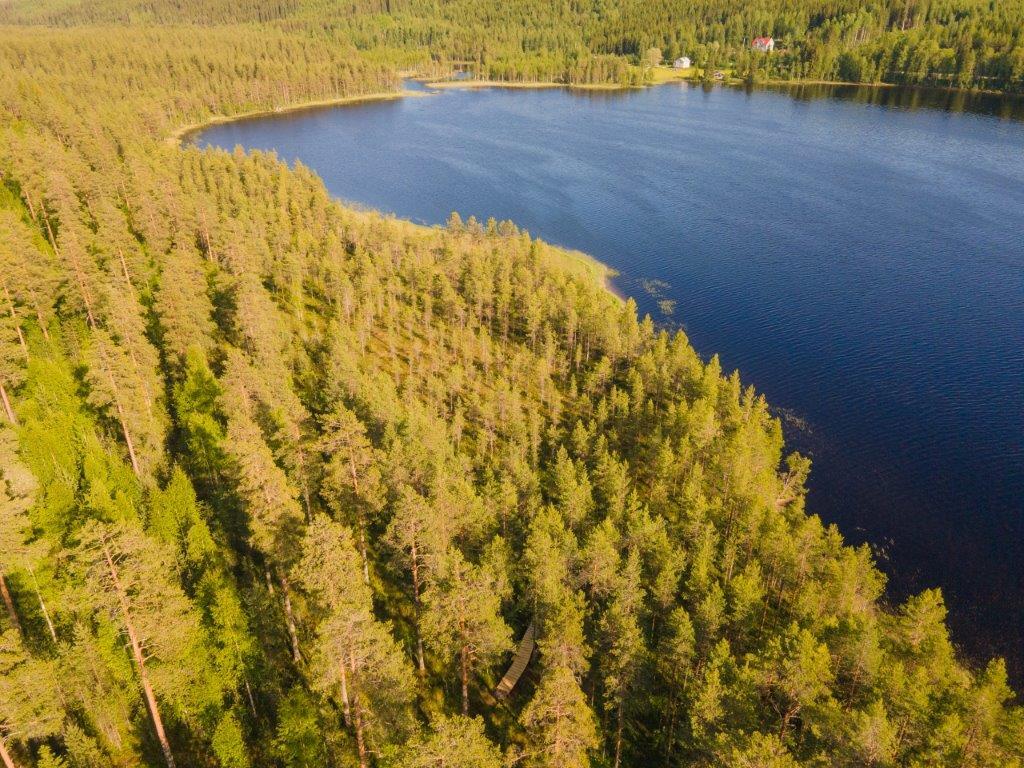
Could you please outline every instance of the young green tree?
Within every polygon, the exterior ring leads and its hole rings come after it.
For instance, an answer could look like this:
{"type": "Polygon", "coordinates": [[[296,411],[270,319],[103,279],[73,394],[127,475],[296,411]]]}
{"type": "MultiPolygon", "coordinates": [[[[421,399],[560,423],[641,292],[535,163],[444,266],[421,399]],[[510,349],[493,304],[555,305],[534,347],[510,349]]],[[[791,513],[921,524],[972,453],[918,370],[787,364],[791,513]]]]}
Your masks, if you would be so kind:
{"type": "Polygon", "coordinates": [[[324,418],[322,426],[323,434],[319,447],[327,457],[324,486],[328,503],[339,519],[346,520],[357,532],[359,551],[362,559],[364,580],[369,582],[369,561],[366,533],[370,518],[379,512],[383,504],[380,472],[377,467],[376,451],[366,436],[365,426],[352,411],[339,404],[324,418]]]}
{"type": "Polygon", "coordinates": [[[524,756],[526,764],[538,768],[588,768],[590,764],[590,752],[598,747],[599,741],[596,721],[575,675],[569,666],[557,665],[545,671],[534,695],[521,715],[520,722],[526,730],[528,741],[524,756]]]}
{"type": "Polygon", "coordinates": [[[785,740],[793,719],[803,710],[822,703],[831,697],[829,688],[833,679],[832,661],[828,649],[807,630],[792,626],[771,642],[760,672],[760,683],[772,707],[778,715],[778,738],[785,740]]]}
{"type": "Polygon", "coordinates": [[[16,211],[11,209],[0,209],[0,300],[2,308],[15,325],[14,329],[24,353],[29,321],[33,318],[45,339],[49,339],[49,327],[53,312],[53,306],[63,290],[58,268],[51,253],[16,211]]]}
{"type": "Polygon", "coordinates": [[[411,583],[416,639],[416,656],[418,671],[422,676],[426,671],[421,616],[424,586],[428,583],[428,556],[434,549],[447,547],[447,542],[439,542],[435,520],[437,513],[426,499],[409,486],[403,484],[384,538],[397,555],[400,562],[408,568],[411,583]]]}
{"type": "Polygon", "coordinates": [[[256,420],[255,407],[246,385],[250,366],[236,353],[229,358],[228,384],[222,397],[222,406],[228,420],[223,449],[233,465],[235,487],[247,513],[250,543],[264,559],[268,584],[271,589],[275,577],[280,586],[284,616],[294,662],[299,663],[302,658],[294,609],[292,603],[289,569],[296,558],[303,530],[304,518],[298,495],[284,471],[277,463],[256,420]]]}
{"type": "Polygon", "coordinates": [[[25,647],[18,632],[13,629],[0,634],[0,758],[5,768],[17,768],[13,744],[52,737],[59,734],[64,714],[53,666],[51,662],[33,657],[25,647]]]}
{"type": "Polygon", "coordinates": [[[272,754],[285,768],[320,768],[329,762],[328,755],[321,723],[318,718],[316,704],[302,685],[295,685],[287,693],[278,709],[277,722],[272,745],[272,754]]]}
{"type": "Polygon", "coordinates": [[[444,556],[424,595],[423,631],[427,645],[445,658],[456,658],[461,685],[462,715],[469,715],[469,683],[477,666],[492,664],[512,647],[512,631],[501,616],[502,603],[509,596],[509,588],[502,561],[497,557],[487,558],[480,566],[467,562],[459,550],[451,547],[444,556]]]}
{"type": "Polygon", "coordinates": [[[28,349],[15,316],[5,313],[0,316],[0,402],[7,420],[12,425],[17,425],[18,419],[14,409],[12,398],[14,390],[25,381],[25,366],[28,355],[28,349]]]}
{"type": "Polygon", "coordinates": [[[0,429],[0,514],[0,592],[11,626],[20,633],[23,628],[7,580],[9,574],[29,564],[31,549],[28,544],[31,524],[28,513],[35,488],[35,480],[17,456],[15,436],[7,429],[0,429]]]}
{"type": "Polygon", "coordinates": [[[600,744],[597,723],[579,682],[588,669],[588,653],[583,626],[584,608],[583,594],[572,590],[570,560],[576,549],[574,540],[554,508],[548,507],[540,512],[533,520],[527,542],[525,559],[536,607],[536,620],[539,624],[538,643],[542,668],[540,684],[519,718],[528,735],[528,745],[524,756],[528,764],[537,768],[554,768],[558,766],[585,768],[590,765],[590,753],[600,744]]]}
{"type": "Polygon", "coordinates": [[[614,714],[615,724],[613,743],[613,766],[619,768],[622,762],[624,730],[630,707],[635,706],[634,695],[646,652],[646,648],[640,624],[642,603],[640,564],[638,553],[631,551],[624,565],[611,599],[599,622],[599,635],[602,639],[603,648],[602,667],[606,704],[614,714]]]}
{"type": "Polygon", "coordinates": [[[440,716],[432,722],[428,732],[413,737],[399,752],[393,763],[394,768],[502,768],[505,764],[500,749],[485,736],[483,719],[457,716],[440,716]]]}
{"type": "Polygon", "coordinates": [[[665,631],[654,653],[656,675],[662,682],[664,694],[655,701],[663,702],[660,717],[664,731],[665,758],[670,764],[679,746],[680,724],[683,720],[682,707],[694,672],[695,636],[693,625],[685,608],[680,606],[674,609],[667,619],[665,631]]]}
{"type": "Polygon", "coordinates": [[[345,718],[355,734],[357,755],[361,768],[369,765],[371,750],[385,744],[400,743],[409,724],[409,706],[412,696],[412,671],[387,625],[374,619],[371,591],[361,577],[360,559],[348,528],[319,515],[310,525],[302,542],[302,557],[295,570],[295,577],[318,607],[316,654],[313,663],[316,686],[326,694],[340,698],[345,718]]]}
{"type": "Polygon", "coordinates": [[[203,638],[192,607],[174,579],[173,559],[168,551],[151,540],[140,530],[130,524],[111,524],[91,521],[81,531],[77,557],[83,568],[88,585],[90,602],[100,614],[109,617],[126,637],[128,649],[156,737],[168,768],[174,768],[175,762],[159,700],[184,702],[192,699],[190,688],[200,686],[204,663],[203,638]]]}

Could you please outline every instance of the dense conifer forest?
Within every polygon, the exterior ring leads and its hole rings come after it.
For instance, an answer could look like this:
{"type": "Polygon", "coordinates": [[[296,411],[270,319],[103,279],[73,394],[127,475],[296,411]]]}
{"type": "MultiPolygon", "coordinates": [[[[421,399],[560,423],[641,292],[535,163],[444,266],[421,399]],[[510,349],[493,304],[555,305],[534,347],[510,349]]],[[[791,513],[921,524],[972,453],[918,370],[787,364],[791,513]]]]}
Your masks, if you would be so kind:
{"type": "Polygon", "coordinates": [[[755,30],[790,41],[778,65],[800,75],[825,74],[846,54],[886,65],[923,45],[948,54],[969,82],[1021,86],[1021,3],[954,2],[548,3],[299,2],[7,0],[0,7],[0,202],[0,760],[6,768],[206,767],[581,768],[588,766],[1020,766],[1024,757],[1024,720],[1001,661],[959,659],[945,626],[942,595],[932,589],[892,606],[868,548],[853,548],[803,506],[810,461],[785,451],[780,425],[757,392],[607,291],[600,266],[534,239],[510,222],[461,221],[430,229],[339,205],[310,171],[265,154],[181,148],[167,137],[209,117],[397,89],[399,66],[445,71],[453,60],[473,60],[498,76],[563,77],[577,66],[597,77],[639,68],[638,50],[739,51],[755,30]],[[523,677],[497,689],[525,636],[523,677]]]}
{"type": "Polygon", "coordinates": [[[446,72],[454,61],[484,77],[503,80],[638,84],[650,75],[644,66],[652,49],[669,62],[685,53],[701,68],[730,67],[745,80],[800,79],[953,86],[1018,92],[1024,90],[1024,4],[1017,0],[847,0],[648,0],[551,2],[547,0],[451,0],[441,3],[433,0],[281,0],[5,0],[0,3],[0,22],[56,25],[195,24],[210,26],[242,23],[252,27],[300,34],[309,44],[357,48],[365,54],[424,71],[431,64],[446,72]],[[773,35],[777,47],[771,55],[751,52],[752,38],[773,35]]]}

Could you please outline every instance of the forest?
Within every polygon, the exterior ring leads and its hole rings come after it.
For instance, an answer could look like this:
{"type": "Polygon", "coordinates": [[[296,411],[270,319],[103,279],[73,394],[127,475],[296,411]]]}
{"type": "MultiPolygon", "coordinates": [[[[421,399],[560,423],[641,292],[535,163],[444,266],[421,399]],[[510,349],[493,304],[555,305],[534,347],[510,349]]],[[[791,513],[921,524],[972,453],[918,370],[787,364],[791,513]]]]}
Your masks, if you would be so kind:
{"type": "MultiPolygon", "coordinates": [[[[385,0],[385,5],[205,0],[4,1],[0,13],[0,185],[0,760],[5,768],[193,767],[558,768],[669,766],[1022,766],[1024,717],[1001,660],[963,659],[946,629],[942,593],[930,589],[894,605],[868,547],[854,548],[804,506],[810,460],[786,451],[780,424],[754,389],[610,292],[601,265],[533,238],[510,222],[452,219],[430,228],[340,205],[311,171],[266,153],[199,149],[167,140],[183,127],[219,116],[399,89],[399,67],[444,68],[463,58],[518,74],[545,61],[601,73],[640,65],[630,57],[653,44],[740,46],[755,25],[806,46],[857,4],[770,3],[563,5],[385,0]],[[525,637],[525,670],[513,683],[500,683],[525,637]]],[[[1021,5],[961,2],[864,6],[864,52],[891,39],[966,40],[976,50],[972,78],[1019,52],[1021,5]]]]}
{"type": "Polygon", "coordinates": [[[1024,3],[1019,0],[869,0],[647,0],[550,2],[546,0],[449,0],[443,3],[427,0],[272,0],[5,0],[0,3],[0,23],[67,26],[180,25],[234,25],[296,33],[315,43],[350,48],[400,67],[449,72],[453,61],[488,79],[638,85],[650,77],[645,55],[654,48],[669,62],[685,53],[702,69],[731,68],[744,80],[816,80],[941,86],[1024,92],[1024,3]],[[770,55],[750,51],[752,38],[773,35],[777,47],[770,55]]]}

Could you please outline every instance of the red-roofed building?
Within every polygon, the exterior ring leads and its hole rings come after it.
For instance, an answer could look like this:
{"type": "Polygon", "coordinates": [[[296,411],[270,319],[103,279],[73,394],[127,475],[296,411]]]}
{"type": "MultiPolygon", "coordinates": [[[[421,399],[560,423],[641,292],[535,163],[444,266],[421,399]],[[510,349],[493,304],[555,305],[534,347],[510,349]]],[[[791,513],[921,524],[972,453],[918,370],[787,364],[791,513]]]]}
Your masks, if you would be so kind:
{"type": "Polygon", "coordinates": [[[774,50],[775,44],[773,37],[756,37],[752,43],[752,49],[763,52],[770,52],[774,50]]]}

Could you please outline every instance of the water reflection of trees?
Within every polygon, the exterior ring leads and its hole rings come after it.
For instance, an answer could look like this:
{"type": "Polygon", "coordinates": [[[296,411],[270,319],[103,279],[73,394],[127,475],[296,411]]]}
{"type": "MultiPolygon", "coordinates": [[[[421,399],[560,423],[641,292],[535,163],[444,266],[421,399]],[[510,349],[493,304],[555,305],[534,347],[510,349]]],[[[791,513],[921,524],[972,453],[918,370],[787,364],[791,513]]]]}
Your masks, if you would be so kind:
{"type": "Polygon", "coordinates": [[[837,99],[869,105],[910,110],[933,109],[959,113],[971,113],[992,115],[1007,119],[1024,119],[1024,98],[963,90],[916,87],[885,87],[853,85],[817,84],[769,85],[770,90],[783,91],[795,99],[805,101],[828,99],[837,99]]]}
{"type": "MultiPolygon", "coordinates": [[[[730,86],[712,83],[679,83],[681,88],[701,88],[706,94],[723,87],[741,90],[748,94],[767,90],[786,94],[796,100],[808,102],[829,99],[837,99],[861,104],[914,111],[925,109],[996,116],[1003,119],[1024,120],[1024,96],[1007,95],[958,89],[946,89],[915,86],[878,86],[847,84],[813,83],[730,86]]],[[[618,100],[638,95],[637,89],[592,89],[570,88],[574,95],[587,100],[598,101],[618,100]]]]}

